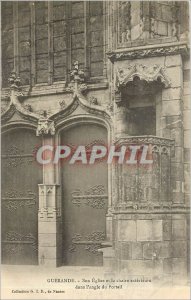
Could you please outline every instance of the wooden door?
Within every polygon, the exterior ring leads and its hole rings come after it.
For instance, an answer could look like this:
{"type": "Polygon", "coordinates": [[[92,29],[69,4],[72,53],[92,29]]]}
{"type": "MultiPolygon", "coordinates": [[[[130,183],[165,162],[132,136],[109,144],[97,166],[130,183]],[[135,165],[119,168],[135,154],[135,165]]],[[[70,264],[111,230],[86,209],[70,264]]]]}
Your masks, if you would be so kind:
{"type": "Polygon", "coordinates": [[[38,264],[38,184],[42,182],[42,167],[36,163],[34,153],[35,148],[38,146],[41,140],[35,136],[35,131],[27,129],[14,129],[2,135],[2,216],[1,220],[2,236],[2,262],[6,264],[38,264]]]}
{"type": "MultiPolygon", "coordinates": [[[[102,265],[102,254],[96,250],[98,250],[105,239],[106,233],[106,217],[108,197],[107,193],[108,185],[107,165],[105,160],[92,165],[83,165],[79,163],[71,165],[68,161],[64,161],[62,165],[62,184],[63,188],[62,192],[63,232],[63,265],[83,265],[98,266],[102,265]]],[[[62,145],[73,145],[75,147],[79,145],[84,145],[90,148],[94,144],[107,143],[107,132],[105,128],[97,125],[84,124],[69,129],[63,132],[61,140],[62,140],[62,145]]]]}

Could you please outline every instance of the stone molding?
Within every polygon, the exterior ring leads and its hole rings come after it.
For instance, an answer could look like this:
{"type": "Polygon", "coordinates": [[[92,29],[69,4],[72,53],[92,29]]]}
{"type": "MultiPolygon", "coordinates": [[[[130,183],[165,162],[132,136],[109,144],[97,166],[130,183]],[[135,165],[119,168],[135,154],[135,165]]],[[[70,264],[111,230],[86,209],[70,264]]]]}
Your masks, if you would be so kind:
{"type": "Polygon", "coordinates": [[[154,136],[128,136],[124,137],[116,138],[115,143],[117,144],[115,145],[134,144],[149,144],[163,146],[167,146],[169,147],[174,146],[174,140],[171,139],[154,136]]]}
{"type": "Polygon", "coordinates": [[[125,60],[129,60],[138,58],[153,57],[160,56],[175,55],[179,54],[185,56],[189,55],[189,51],[188,46],[186,42],[182,43],[164,44],[155,46],[141,47],[127,48],[119,50],[108,52],[107,55],[111,62],[113,63],[116,61],[125,60]]]}
{"type": "Polygon", "coordinates": [[[115,206],[113,208],[112,212],[114,215],[117,214],[155,214],[153,215],[160,214],[185,214],[189,214],[190,212],[190,207],[183,204],[173,204],[170,200],[168,204],[168,202],[159,203],[161,204],[147,203],[143,204],[139,203],[126,203],[128,202],[119,203],[115,206]]]}

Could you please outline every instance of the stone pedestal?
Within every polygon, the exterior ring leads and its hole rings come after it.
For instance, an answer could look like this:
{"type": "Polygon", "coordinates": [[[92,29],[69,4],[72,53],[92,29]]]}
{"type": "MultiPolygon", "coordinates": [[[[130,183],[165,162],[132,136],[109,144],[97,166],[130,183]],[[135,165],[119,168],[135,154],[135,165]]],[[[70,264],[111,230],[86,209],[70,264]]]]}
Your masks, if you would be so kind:
{"type": "Polygon", "coordinates": [[[39,184],[39,202],[38,225],[38,238],[39,250],[38,248],[39,254],[39,264],[46,266],[57,266],[61,265],[62,253],[62,237],[61,214],[61,209],[59,204],[60,202],[60,186],[56,185],[44,184],[39,184]]]}

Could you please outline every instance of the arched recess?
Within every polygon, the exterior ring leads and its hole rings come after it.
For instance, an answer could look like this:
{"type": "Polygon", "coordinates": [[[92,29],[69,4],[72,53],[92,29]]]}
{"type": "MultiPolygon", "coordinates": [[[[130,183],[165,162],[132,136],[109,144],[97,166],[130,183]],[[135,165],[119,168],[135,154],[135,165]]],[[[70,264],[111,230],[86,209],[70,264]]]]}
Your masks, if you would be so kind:
{"type": "Polygon", "coordinates": [[[42,182],[42,170],[35,160],[35,149],[41,145],[41,139],[37,137],[33,126],[18,124],[13,126],[7,126],[3,127],[1,140],[2,144],[2,218],[1,224],[2,250],[2,263],[7,264],[20,264],[29,265],[38,264],[38,184],[42,182]]]}
{"type": "MultiPolygon", "coordinates": [[[[60,177],[62,188],[62,233],[63,231],[62,242],[63,253],[62,262],[63,265],[86,265],[97,266],[102,265],[102,254],[97,251],[101,245],[107,238],[107,222],[106,217],[110,203],[110,190],[108,177],[108,166],[105,159],[104,160],[92,165],[77,163],[72,165],[67,161],[60,163],[60,177]]],[[[88,157],[88,149],[90,150],[92,145],[99,144],[103,144],[107,146],[110,140],[110,135],[109,126],[105,121],[94,116],[86,116],[71,117],[60,124],[58,132],[59,136],[60,144],[70,145],[74,148],[79,145],[89,146],[86,151],[88,157]]]]}

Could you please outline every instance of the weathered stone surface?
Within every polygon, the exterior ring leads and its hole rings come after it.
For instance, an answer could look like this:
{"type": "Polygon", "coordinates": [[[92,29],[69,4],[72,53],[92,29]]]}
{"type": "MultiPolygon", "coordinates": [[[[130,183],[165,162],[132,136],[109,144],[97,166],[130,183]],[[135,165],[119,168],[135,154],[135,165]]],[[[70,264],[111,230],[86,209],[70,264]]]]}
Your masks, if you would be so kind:
{"type": "Polygon", "coordinates": [[[184,86],[183,93],[184,97],[186,95],[190,95],[190,86],[188,82],[184,82],[184,86]]]}
{"type": "Polygon", "coordinates": [[[185,240],[186,238],[186,220],[172,220],[172,238],[174,241],[179,240],[185,240]]]}
{"type": "Polygon", "coordinates": [[[39,259],[45,259],[43,260],[50,259],[54,259],[56,260],[57,258],[61,258],[61,256],[57,254],[59,254],[58,248],[56,247],[39,247],[39,259]]]}
{"type": "Polygon", "coordinates": [[[162,239],[163,232],[162,225],[162,220],[153,220],[152,223],[152,228],[153,232],[152,239],[155,241],[161,241],[162,239]]]}
{"type": "Polygon", "coordinates": [[[94,62],[103,60],[103,48],[101,47],[95,47],[91,49],[91,55],[90,53],[91,61],[94,62]]]}
{"type": "Polygon", "coordinates": [[[54,51],[56,52],[66,50],[66,40],[63,39],[63,37],[55,37],[54,40],[54,51]]]}
{"type": "Polygon", "coordinates": [[[171,130],[171,138],[175,140],[175,146],[182,146],[183,144],[183,135],[182,128],[175,128],[171,130]]]}
{"type": "Polygon", "coordinates": [[[36,69],[39,70],[48,70],[48,59],[47,55],[40,55],[37,57],[36,64],[36,69]]]}
{"type": "Polygon", "coordinates": [[[183,104],[184,110],[190,110],[191,108],[191,104],[190,95],[184,95],[183,98],[183,104]]]}
{"type": "Polygon", "coordinates": [[[152,259],[153,257],[153,246],[152,242],[148,243],[144,243],[143,246],[143,258],[146,259],[152,259]]]}
{"type": "Polygon", "coordinates": [[[65,19],[66,9],[66,7],[65,2],[60,3],[57,1],[55,1],[53,5],[53,20],[61,20],[65,19]]]}
{"type": "Polygon", "coordinates": [[[173,88],[178,87],[182,87],[183,83],[183,77],[182,70],[180,66],[176,67],[171,67],[167,68],[167,70],[166,71],[169,78],[171,82],[171,87],[173,88]]]}
{"type": "Polygon", "coordinates": [[[165,258],[163,261],[163,272],[166,274],[171,274],[172,272],[172,258],[165,258]]]}
{"type": "Polygon", "coordinates": [[[172,232],[172,224],[171,220],[164,220],[163,223],[163,239],[164,241],[169,240],[171,240],[172,232]]]}
{"type": "Polygon", "coordinates": [[[165,65],[167,67],[171,67],[182,66],[182,59],[181,55],[174,55],[170,56],[166,56],[165,65]]]}
{"type": "Polygon", "coordinates": [[[62,36],[63,39],[66,39],[66,21],[61,21],[57,22],[54,22],[53,25],[53,33],[54,37],[58,36],[62,36]]]}
{"type": "Polygon", "coordinates": [[[181,101],[179,100],[169,100],[167,101],[163,101],[162,106],[162,115],[165,116],[179,116],[181,113],[181,101]]]}
{"type": "Polygon", "coordinates": [[[47,39],[48,33],[48,24],[44,24],[42,25],[38,25],[36,28],[36,35],[37,39],[47,39]]]}
{"type": "Polygon", "coordinates": [[[137,241],[151,241],[153,239],[152,224],[152,220],[138,220],[137,223],[137,241]]]}
{"type": "Polygon", "coordinates": [[[184,130],[184,147],[186,148],[190,148],[191,146],[191,131],[189,128],[188,130],[184,130]]]}
{"type": "Polygon", "coordinates": [[[183,119],[184,129],[186,130],[191,129],[191,110],[185,110],[183,113],[183,119]]]}
{"type": "Polygon", "coordinates": [[[44,39],[38,40],[36,42],[36,52],[37,54],[41,54],[48,53],[48,38],[44,39]]]}
{"type": "Polygon", "coordinates": [[[132,259],[142,259],[143,257],[143,244],[139,242],[135,242],[135,244],[133,241],[132,246],[132,259]]]}
{"type": "Polygon", "coordinates": [[[158,260],[153,260],[153,275],[154,279],[155,277],[160,279],[162,277],[163,271],[163,259],[156,259],[158,260]]]}
{"type": "Polygon", "coordinates": [[[184,82],[190,82],[190,70],[184,70],[183,73],[183,78],[184,82]]]}
{"type": "Polygon", "coordinates": [[[40,70],[36,72],[37,76],[37,83],[43,83],[47,82],[48,78],[48,74],[47,70],[40,70]]]}
{"type": "Polygon", "coordinates": [[[174,157],[171,158],[172,163],[173,162],[182,163],[183,161],[183,148],[179,146],[177,148],[177,146],[173,149],[175,150],[174,153],[174,157]]]}
{"type": "Polygon", "coordinates": [[[125,243],[120,242],[116,245],[118,245],[118,255],[119,259],[126,260],[131,259],[132,255],[131,243],[125,243]]]}
{"type": "Polygon", "coordinates": [[[103,67],[103,62],[97,62],[93,63],[92,61],[91,66],[91,76],[94,77],[103,75],[103,70],[102,65],[103,67]]]}
{"type": "Polygon", "coordinates": [[[171,256],[171,242],[154,242],[153,245],[153,253],[155,257],[156,255],[156,258],[170,258],[171,256]]]}
{"type": "Polygon", "coordinates": [[[93,16],[102,14],[103,8],[103,4],[100,2],[90,2],[90,14],[93,16]]]}
{"type": "Polygon", "coordinates": [[[172,257],[175,258],[185,258],[187,254],[187,242],[181,241],[173,241],[172,244],[172,257]]]}
{"type": "Polygon", "coordinates": [[[172,162],[171,165],[172,178],[177,181],[178,181],[182,180],[183,182],[183,165],[181,163],[177,162],[172,162]]]}
{"type": "Polygon", "coordinates": [[[40,220],[38,227],[39,233],[56,233],[60,232],[61,228],[61,223],[59,222],[41,222],[40,220]]]}
{"type": "Polygon", "coordinates": [[[118,223],[118,240],[121,241],[136,241],[136,221],[128,220],[119,220],[118,223]]]}
{"type": "Polygon", "coordinates": [[[128,270],[128,275],[138,275],[138,276],[142,275],[147,276],[151,276],[153,273],[153,261],[151,260],[144,260],[146,261],[140,260],[128,260],[124,261],[120,261],[120,266],[122,271],[124,269],[128,270]]]}
{"type": "Polygon", "coordinates": [[[56,233],[39,233],[38,235],[38,239],[41,246],[52,247],[56,247],[56,245],[61,245],[62,243],[62,235],[58,233],[54,234],[56,233]]]}
{"type": "Polygon", "coordinates": [[[175,274],[183,275],[186,274],[187,267],[186,262],[186,260],[182,258],[172,258],[172,272],[175,274]]]}

